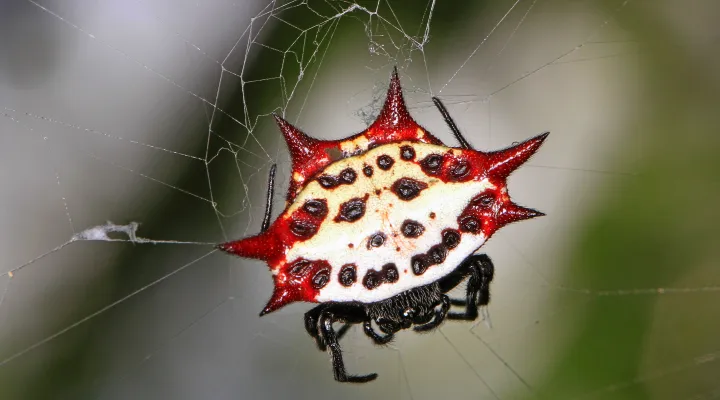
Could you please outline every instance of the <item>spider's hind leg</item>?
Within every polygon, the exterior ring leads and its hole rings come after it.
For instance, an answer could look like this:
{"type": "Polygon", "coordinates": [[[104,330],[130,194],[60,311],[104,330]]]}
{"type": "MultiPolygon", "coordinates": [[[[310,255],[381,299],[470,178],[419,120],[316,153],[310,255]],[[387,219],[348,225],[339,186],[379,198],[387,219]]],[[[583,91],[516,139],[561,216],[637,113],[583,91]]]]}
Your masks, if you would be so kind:
{"type": "Polygon", "coordinates": [[[339,303],[333,303],[319,305],[305,314],[305,321],[306,329],[311,336],[315,339],[318,346],[322,351],[326,349],[330,352],[335,380],[342,382],[362,383],[371,381],[377,378],[377,374],[359,375],[348,375],[345,368],[339,341],[340,337],[344,334],[351,325],[363,322],[368,319],[364,311],[361,307],[339,303]],[[339,321],[345,322],[345,324],[336,334],[333,323],[339,321]]]}
{"type": "Polygon", "coordinates": [[[332,306],[322,312],[319,320],[320,333],[328,347],[331,354],[333,368],[335,379],[340,382],[345,382],[362,383],[371,381],[377,378],[377,373],[365,375],[348,375],[345,368],[341,350],[337,336],[332,325],[335,318],[334,312],[338,312],[342,315],[348,313],[354,314],[358,312],[352,307],[332,307],[332,306]]]}
{"type": "Polygon", "coordinates": [[[457,285],[463,278],[469,275],[465,300],[452,299],[451,304],[455,306],[465,306],[465,312],[461,313],[448,313],[447,318],[453,320],[475,320],[478,316],[478,306],[488,306],[490,299],[490,284],[494,275],[494,266],[490,258],[485,253],[468,257],[448,278],[443,287],[443,292],[447,292],[457,285]]]}

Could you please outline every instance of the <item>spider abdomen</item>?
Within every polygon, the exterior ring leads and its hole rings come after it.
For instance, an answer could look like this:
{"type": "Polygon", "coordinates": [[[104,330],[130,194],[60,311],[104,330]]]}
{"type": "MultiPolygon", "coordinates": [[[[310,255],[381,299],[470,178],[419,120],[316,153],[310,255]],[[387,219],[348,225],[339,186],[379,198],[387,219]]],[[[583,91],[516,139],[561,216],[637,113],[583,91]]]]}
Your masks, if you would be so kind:
{"type": "MultiPolygon", "coordinates": [[[[477,176],[464,182],[449,182],[426,173],[419,161],[430,155],[445,154],[448,159],[458,157],[472,158],[460,150],[428,144],[403,142],[380,146],[361,155],[344,159],[331,165],[301,191],[282,218],[292,219],[295,212],[302,209],[309,202],[322,201],[327,203],[328,216],[317,228],[314,235],[292,244],[284,258],[271,267],[278,281],[286,282],[287,266],[299,259],[327,260],[331,267],[330,279],[315,295],[314,301],[355,301],[367,303],[383,300],[412,288],[430,283],[447,274],[469,255],[482,245],[486,238],[482,231],[461,233],[458,218],[474,196],[495,186],[486,178],[477,176]],[[340,175],[344,171],[360,171],[368,166],[374,169],[373,175],[357,174],[352,184],[328,186],[323,184],[324,179],[340,175]],[[348,265],[354,266],[357,279],[349,285],[343,280],[342,269],[348,265]],[[444,241],[444,232],[456,232],[457,238],[448,246],[444,241]],[[402,157],[403,149],[411,148],[417,158],[408,160],[402,157]],[[412,261],[421,258],[428,260],[422,268],[413,268],[412,261]]],[[[483,162],[477,156],[475,162],[483,162]]]]}

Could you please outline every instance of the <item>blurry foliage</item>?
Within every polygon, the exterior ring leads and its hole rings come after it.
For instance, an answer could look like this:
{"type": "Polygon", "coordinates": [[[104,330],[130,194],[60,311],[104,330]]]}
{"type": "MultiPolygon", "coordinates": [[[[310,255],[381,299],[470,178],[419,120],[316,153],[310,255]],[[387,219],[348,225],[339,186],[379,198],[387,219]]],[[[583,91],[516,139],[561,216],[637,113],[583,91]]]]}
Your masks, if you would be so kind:
{"type": "MultiPolygon", "coordinates": [[[[720,115],[717,111],[720,100],[720,87],[718,83],[717,56],[712,54],[711,43],[684,43],[679,27],[671,24],[664,12],[670,12],[648,2],[630,2],[618,16],[619,24],[643,42],[642,71],[645,104],[628,132],[642,137],[643,157],[634,169],[633,177],[614,181],[614,197],[603,203],[595,215],[583,224],[578,246],[573,250],[570,275],[583,281],[582,287],[630,289],[647,288],[647,282],[653,282],[654,287],[676,287],[681,278],[704,266],[715,265],[720,257],[720,231],[717,226],[720,221],[720,156],[720,115]]],[[[582,393],[592,393],[586,398],[629,399],[658,398],[651,386],[664,384],[662,379],[642,381],[646,342],[654,319],[665,317],[656,313],[659,295],[597,297],[584,310],[580,333],[559,359],[540,393],[547,399],[574,398],[582,393]]],[[[695,368],[692,373],[705,376],[706,383],[717,382],[720,367],[695,368]]],[[[714,269],[705,271],[707,286],[718,285],[720,270],[714,269]]],[[[709,328],[717,333],[720,323],[713,320],[698,322],[704,331],[709,328]]],[[[669,336],[687,334],[687,327],[677,326],[677,330],[658,333],[669,336]]],[[[679,347],[660,349],[667,354],[683,354],[688,350],[679,347]]],[[[679,390],[687,396],[702,388],[684,387],[679,390]]],[[[673,365],[652,365],[651,370],[668,371],[673,365]]],[[[685,363],[701,354],[686,354],[685,363]]],[[[689,299],[687,307],[702,307],[689,299]]],[[[661,398],[675,398],[669,391],[661,398]]],[[[693,308],[683,311],[693,313],[693,308]]]]}

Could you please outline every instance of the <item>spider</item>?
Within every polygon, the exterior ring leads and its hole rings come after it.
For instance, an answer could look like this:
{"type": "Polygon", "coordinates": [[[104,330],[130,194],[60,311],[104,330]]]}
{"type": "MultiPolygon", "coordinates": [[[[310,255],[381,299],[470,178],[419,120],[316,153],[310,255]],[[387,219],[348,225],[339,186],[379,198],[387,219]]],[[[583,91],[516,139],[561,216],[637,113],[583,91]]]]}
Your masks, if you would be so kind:
{"type": "Polygon", "coordinates": [[[275,289],[261,316],[296,301],[321,303],[305,314],[305,328],[321,351],[330,351],[335,381],[366,383],[377,378],[377,374],[351,375],[346,370],[339,341],[354,324],[362,324],[364,332],[377,346],[389,343],[400,330],[412,328],[416,332],[432,331],[446,320],[475,320],[490,302],[490,287],[495,267],[487,254],[474,254],[496,230],[509,223],[544,215],[539,211],[514,204],[507,193],[506,178],[537,151],[549,133],[544,133],[503,150],[488,152],[475,151],[461,133],[440,99],[433,97],[433,101],[461,146],[456,148],[446,146],[412,119],[405,105],[396,69],[392,75],[386,102],[376,121],[364,131],[343,140],[323,141],[311,138],[280,117],[275,117],[290,149],[293,171],[284,212],[271,224],[276,165],[270,167],[264,218],[258,235],[218,245],[218,249],[243,257],[266,261],[273,274],[275,289]],[[467,279],[465,299],[452,299],[446,294],[467,279]],[[463,312],[449,312],[452,306],[464,307],[463,312]],[[332,325],[337,322],[344,324],[337,332],[332,325]]]}

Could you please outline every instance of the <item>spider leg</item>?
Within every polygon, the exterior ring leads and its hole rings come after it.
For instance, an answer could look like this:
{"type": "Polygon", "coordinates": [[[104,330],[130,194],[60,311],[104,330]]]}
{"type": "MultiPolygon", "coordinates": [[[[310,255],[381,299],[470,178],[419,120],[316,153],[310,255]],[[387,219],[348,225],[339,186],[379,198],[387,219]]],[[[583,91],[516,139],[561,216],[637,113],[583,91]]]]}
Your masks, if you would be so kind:
{"type": "Polygon", "coordinates": [[[267,194],[266,195],[266,207],[263,221],[261,227],[261,232],[265,232],[269,228],[270,224],[270,220],[272,212],[272,206],[274,191],[275,176],[277,167],[277,164],[273,164],[270,168],[269,173],[267,194]]]}
{"type": "Polygon", "coordinates": [[[319,350],[324,351],[326,350],[326,345],[323,339],[320,335],[318,328],[318,323],[322,312],[326,307],[326,305],[320,305],[315,307],[306,313],[304,317],[305,325],[306,330],[310,336],[314,339],[319,350]]]}
{"type": "Polygon", "coordinates": [[[434,329],[438,327],[445,319],[448,314],[451,305],[451,301],[447,295],[442,296],[441,308],[436,311],[434,318],[430,322],[420,325],[414,327],[413,330],[417,332],[426,332],[434,329]]]}
{"type": "Polygon", "coordinates": [[[352,323],[345,323],[337,332],[336,334],[338,342],[339,341],[340,341],[354,324],[352,323]]]}
{"type": "Polygon", "coordinates": [[[450,299],[451,305],[454,306],[465,306],[467,303],[467,301],[462,299],[450,299]]]}
{"type": "MultiPolygon", "coordinates": [[[[315,341],[317,346],[320,351],[326,351],[327,347],[319,333],[318,326],[320,315],[326,307],[325,305],[320,305],[307,312],[305,315],[305,328],[308,333],[315,341]]],[[[338,342],[347,333],[354,323],[347,322],[341,327],[336,334],[338,342]]]]}
{"type": "Polygon", "coordinates": [[[446,108],[439,98],[435,97],[431,97],[434,103],[442,115],[445,121],[451,130],[454,135],[458,140],[463,148],[468,149],[472,149],[472,147],[463,136],[446,108]]]}
{"type": "Polygon", "coordinates": [[[341,350],[338,339],[333,327],[333,323],[335,320],[335,316],[332,310],[338,311],[342,314],[348,311],[353,312],[343,307],[330,307],[325,308],[321,313],[319,322],[320,334],[323,340],[326,344],[331,355],[335,380],[341,382],[363,383],[371,381],[377,378],[377,373],[365,375],[348,375],[345,368],[341,350]]]}
{"type": "MultiPolygon", "coordinates": [[[[455,270],[454,270],[438,281],[439,290],[443,293],[447,293],[456,287],[472,273],[472,267],[470,264],[471,259],[482,255],[471,255],[458,265],[455,270]]],[[[451,305],[465,305],[464,300],[451,299],[451,305]]]]}
{"type": "Polygon", "coordinates": [[[480,282],[477,303],[478,306],[487,306],[490,301],[490,285],[493,279],[494,275],[494,265],[491,259],[486,255],[483,254],[484,258],[480,258],[480,282]]]}
{"type": "Polygon", "coordinates": [[[372,339],[375,344],[380,345],[384,345],[388,343],[394,339],[394,335],[393,333],[382,335],[376,332],[373,327],[370,320],[366,320],[363,324],[363,328],[366,335],[367,336],[372,339]]]}
{"type": "Polygon", "coordinates": [[[479,284],[473,273],[468,281],[466,292],[466,300],[456,300],[455,303],[458,306],[465,306],[465,311],[461,313],[453,312],[448,314],[448,319],[455,320],[463,320],[472,321],[478,318],[478,306],[477,301],[479,289],[479,284]]]}
{"type": "Polygon", "coordinates": [[[478,306],[488,306],[490,299],[490,294],[489,289],[494,273],[494,267],[490,258],[484,254],[469,256],[449,277],[449,281],[444,284],[443,291],[445,292],[452,289],[451,284],[457,285],[458,277],[463,277],[470,275],[466,291],[466,300],[451,300],[451,305],[462,306],[466,306],[465,313],[448,313],[447,318],[453,320],[475,320],[478,316],[478,306]]]}

